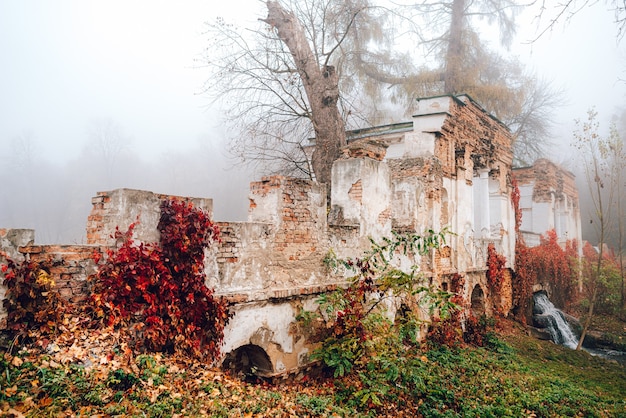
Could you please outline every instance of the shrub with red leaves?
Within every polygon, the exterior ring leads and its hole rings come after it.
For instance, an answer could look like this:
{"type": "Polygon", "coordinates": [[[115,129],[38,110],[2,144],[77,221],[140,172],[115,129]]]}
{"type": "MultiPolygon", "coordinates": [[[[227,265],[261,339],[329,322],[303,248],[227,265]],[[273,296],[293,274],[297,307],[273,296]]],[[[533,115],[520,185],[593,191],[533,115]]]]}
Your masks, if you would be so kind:
{"type": "Polygon", "coordinates": [[[226,303],[214,297],[212,290],[206,287],[204,269],[204,251],[211,242],[219,239],[219,228],[211,222],[207,213],[194,207],[191,203],[171,199],[162,201],[159,226],[160,243],[135,243],[132,239],[133,223],[126,233],[116,230],[116,238],[123,238],[123,244],[117,249],[107,251],[106,260],[101,264],[94,283],[94,292],[91,297],[92,304],[90,308],[96,317],[113,326],[129,326],[138,348],[160,351],[178,351],[201,358],[218,358],[225,325],[229,319],[226,303]]]}
{"type": "Polygon", "coordinates": [[[69,308],[67,304],[62,302],[58,292],[54,289],[55,285],[48,272],[49,267],[46,262],[36,263],[30,260],[19,262],[1,253],[7,261],[0,267],[4,276],[4,284],[7,288],[6,294],[3,304],[7,312],[7,327],[10,332],[18,334],[33,330],[37,330],[45,335],[55,332],[58,323],[69,308]]]}

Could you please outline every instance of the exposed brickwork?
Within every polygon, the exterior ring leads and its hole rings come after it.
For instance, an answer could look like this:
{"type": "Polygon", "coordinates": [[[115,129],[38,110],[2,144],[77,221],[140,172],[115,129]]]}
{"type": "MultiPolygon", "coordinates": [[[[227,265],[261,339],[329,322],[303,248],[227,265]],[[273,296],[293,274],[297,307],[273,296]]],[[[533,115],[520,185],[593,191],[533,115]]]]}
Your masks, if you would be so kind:
{"type": "Polygon", "coordinates": [[[225,222],[218,222],[217,224],[220,229],[220,242],[218,246],[217,259],[217,263],[234,263],[238,261],[240,253],[242,249],[242,244],[240,239],[236,234],[236,232],[231,223],[225,222]]]}
{"type": "Polygon", "coordinates": [[[107,238],[105,235],[108,231],[103,230],[106,226],[110,211],[110,209],[107,204],[109,203],[111,199],[107,192],[98,192],[96,196],[92,198],[92,209],[87,220],[87,244],[100,244],[106,242],[107,238]]]}
{"type": "Polygon", "coordinates": [[[350,199],[360,202],[362,201],[363,193],[362,181],[358,180],[357,182],[353,184],[348,193],[350,199]]]}
{"type": "Polygon", "coordinates": [[[386,154],[387,145],[383,142],[374,140],[358,140],[350,143],[342,149],[342,158],[370,158],[378,161],[382,161],[386,154]]]}
{"type": "Polygon", "coordinates": [[[282,226],[275,235],[274,248],[279,251],[284,251],[288,256],[290,260],[295,260],[315,251],[319,243],[316,232],[316,225],[308,208],[310,203],[308,199],[308,187],[302,184],[295,189],[283,189],[282,196],[282,226]]]}
{"type": "Polygon", "coordinates": [[[45,266],[55,283],[55,288],[63,298],[72,303],[76,303],[81,301],[88,295],[87,278],[91,275],[96,273],[96,266],[93,260],[94,252],[103,253],[104,249],[100,247],[88,246],[64,245],[29,245],[31,246],[20,247],[19,251],[35,263],[41,263],[45,266]]]}
{"type": "Polygon", "coordinates": [[[538,159],[533,166],[516,169],[514,173],[519,185],[533,185],[533,201],[538,202],[551,202],[553,198],[558,200],[566,196],[570,202],[574,203],[577,208],[578,202],[578,192],[573,174],[554,163],[546,159],[538,159]]]}

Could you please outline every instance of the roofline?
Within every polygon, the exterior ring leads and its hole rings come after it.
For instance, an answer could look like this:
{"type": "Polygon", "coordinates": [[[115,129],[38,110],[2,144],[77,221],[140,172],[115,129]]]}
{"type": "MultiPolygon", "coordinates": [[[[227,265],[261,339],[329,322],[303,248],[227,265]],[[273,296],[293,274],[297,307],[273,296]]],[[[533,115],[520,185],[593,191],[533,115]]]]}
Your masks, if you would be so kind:
{"type": "MultiPolygon", "coordinates": [[[[457,103],[464,106],[467,105],[464,101],[459,98],[463,97],[463,96],[468,98],[471,103],[472,103],[485,113],[485,114],[503,127],[508,131],[511,132],[510,128],[504,123],[490,112],[487,111],[480,103],[475,100],[467,93],[460,93],[458,94],[446,94],[436,95],[425,97],[415,98],[416,101],[424,100],[441,98],[446,97],[452,98],[457,103]]],[[[422,116],[418,114],[412,116],[416,117],[422,116]]]]}
{"type": "Polygon", "coordinates": [[[413,130],[413,121],[407,122],[401,122],[392,124],[382,125],[370,127],[351,130],[346,132],[346,134],[348,141],[357,139],[361,139],[373,136],[380,135],[386,135],[394,133],[408,132],[413,130]]]}

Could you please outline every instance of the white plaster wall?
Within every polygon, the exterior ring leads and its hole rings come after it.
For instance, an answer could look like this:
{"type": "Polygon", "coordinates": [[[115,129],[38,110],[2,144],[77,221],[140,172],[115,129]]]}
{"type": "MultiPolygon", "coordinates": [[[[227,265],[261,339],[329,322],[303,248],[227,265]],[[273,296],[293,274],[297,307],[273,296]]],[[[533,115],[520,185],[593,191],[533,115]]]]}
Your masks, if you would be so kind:
{"type": "Polygon", "coordinates": [[[361,232],[362,236],[370,236],[374,238],[378,238],[389,235],[391,228],[391,197],[392,193],[391,182],[391,174],[388,166],[386,163],[363,158],[362,163],[363,190],[361,214],[361,232]],[[382,220],[378,217],[386,211],[389,211],[388,219],[382,220]]]}
{"type": "Polygon", "coordinates": [[[393,218],[397,225],[404,226],[413,226],[418,224],[418,212],[420,205],[420,197],[423,193],[423,186],[419,178],[412,177],[394,180],[392,185],[393,189],[393,200],[391,205],[393,218]]]}
{"type": "Polygon", "coordinates": [[[554,218],[552,210],[552,204],[548,202],[536,202],[533,204],[532,215],[532,230],[530,231],[539,234],[543,234],[550,229],[554,228],[554,218]]]}
{"type": "Polygon", "coordinates": [[[254,208],[250,208],[248,214],[248,222],[259,222],[268,223],[279,226],[282,221],[282,215],[280,212],[280,200],[282,197],[282,190],[276,188],[271,189],[264,195],[249,193],[249,200],[254,202],[256,206],[254,208]]]}
{"type": "Polygon", "coordinates": [[[421,115],[443,112],[450,112],[450,107],[453,99],[449,96],[438,96],[440,97],[421,98],[416,100],[417,105],[416,106],[415,115],[421,115]]]}
{"type": "Polygon", "coordinates": [[[360,236],[380,237],[389,233],[391,228],[391,219],[380,223],[379,217],[383,212],[390,209],[392,191],[390,171],[386,163],[369,159],[346,159],[336,161],[333,166],[332,178],[333,186],[331,193],[331,202],[334,207],[341,207],[343,215],[344,223],[348,225],[360,225],[360,236]],[[350,196],[350,191],[360,180],[362,191],[361,199],[357,200],[350,196]]]}
{"type": "MultiPolygon", "coordinates": [[[[415,120],[414,123],[416,132],[405,135],[404,149],[401,158],[429,157],[435,154],[435,135],[429,132],[422,132],[418,129],[429,130],[430,128],[427,124],[425,127],[420,118],[419,120],[415,120]]],[[[435,125],[440,121],[436,121],[433,125],[435,125]]],[[[426,117],[430,119],[435,117],[426,117]]]]}
{"type": "Polygon", "coordinates": [[[222,349],[222,353],[228,353],[244,345],[251,344],[250,340],[260,328],[265,328],[272,331],[271,342],[279,345],[282,351],[286,353],[292,353],[294,344],[293,337],[289,332],[290,325],[295,319],[296,313],[293,308],[288,302],[277,304],[268,304],[262,305],[258,304],[238,305],[235,307],[236,311],[224,330],[224,341],[222,349]]]}
{"type": "MultiPolygon", "coordinates": [[[[449,191],[449,200],[455,207],[453,211],[453,221],[454,233],[458,234],[456,240],[457,244],[456,251],[452,252],[457,256],[456,264],[459,271],[464,271],[474,266],[474,258],[475,250],[474,237],[475,233],[474,228],[474,195],[473,186],[468,184],[463,177],[459,176],[459,180],[446,180],[450,182],[449,191]]],[[[446,183],[444,180],[444,188],[446,183]]]]}
{"type": "Polygon", "coordinates": [[[332,174],[331,205],[341,207],[344,223],[352,225],[359,225],[361,214],[361,203],[354,200],[348,195],[353,186],[357,184],[361,178],[361,159],[348,159],[346,160],[337,160],[333,165],[332,174]]]}
{"type": "Polygon", "coordinates": [[[228,225],[233,228],[235,236],[240,240],[237,247],[238,252],[234,254],[239,260],[234,263],[224,263],[222,275],[220,274],[217,262],[217,244],[212,244],[205,257],[205,272],[207,279],[207,287],[219,289],[220,293],[235,293],[246,291],[259,290],[263,288],[264,283],[268,281],[269,271],[267,264],[269,257],[262,256],[268,249],[271,225],[262,223],[242,222],[233,222],[228,225]]]}

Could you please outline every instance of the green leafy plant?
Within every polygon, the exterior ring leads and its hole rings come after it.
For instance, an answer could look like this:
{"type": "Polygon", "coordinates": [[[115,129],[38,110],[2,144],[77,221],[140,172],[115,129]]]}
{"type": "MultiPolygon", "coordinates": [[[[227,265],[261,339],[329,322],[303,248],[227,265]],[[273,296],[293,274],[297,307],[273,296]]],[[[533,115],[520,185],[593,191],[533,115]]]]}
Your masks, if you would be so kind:
{"type": "Polygon", "coordinates": [[[210,221],[207,213],[194,207],[190,202],[169,199],[162,202],[159,226],[160,243],[136,243],[131,239],[135,223],[124,233],[117,229],[115,235],[123,242],[119,248],[107,251],[106,259],[101,263],[93,284],[94,292],[91,297],[90,311],[96,319],[110,326],[129,327],[137,347],[157,351],[180,351],[197,357],[214,359],[218,358],[225,325],[229,317],[225,302],[214,297],[212,290],[206,287],[204,269],[204,252],[211,241],[219,240],[219,228],[210,221]]]}
{"type": "MultiPolygon", "coordinates": [[[[430,230],[424,235],[392,233],[391,238],[384,238],[380,244],[370,239],[371,247],[362,257],[355,259],[337,259],[333,252],[328,255],[325,262],[327,266],[332,266],[351,276],[346,287],[321,295],[317,302],[322,313],[328,320],[326,334],[321,337],[321,347],[313,353],[312,358],[321,360],[333,373],[335,377],[343,376],[351,372],[355,366],[359,366],[383,345],[391,343],[385,336],[393,335],[396,341],[412,335],[414,342],[420,324],[409,309],[408,318],[403,319],[400,326],[396,327],[390,322],[390,316],[383,306],[383,301],[390,298],[405,300],[407,306],[427,302],[431,310],[439,309],[447,312],[451,305],[447,294],[431,290],[425,283],[416,265],[406,271],[399,267],[399,257],[408,257],[414,260],[445,243],[445,236],[450,232],[446,229],[438,233],[430,230]]],[[[310,314],[300,316],[310,321],[310,314]]]]}

